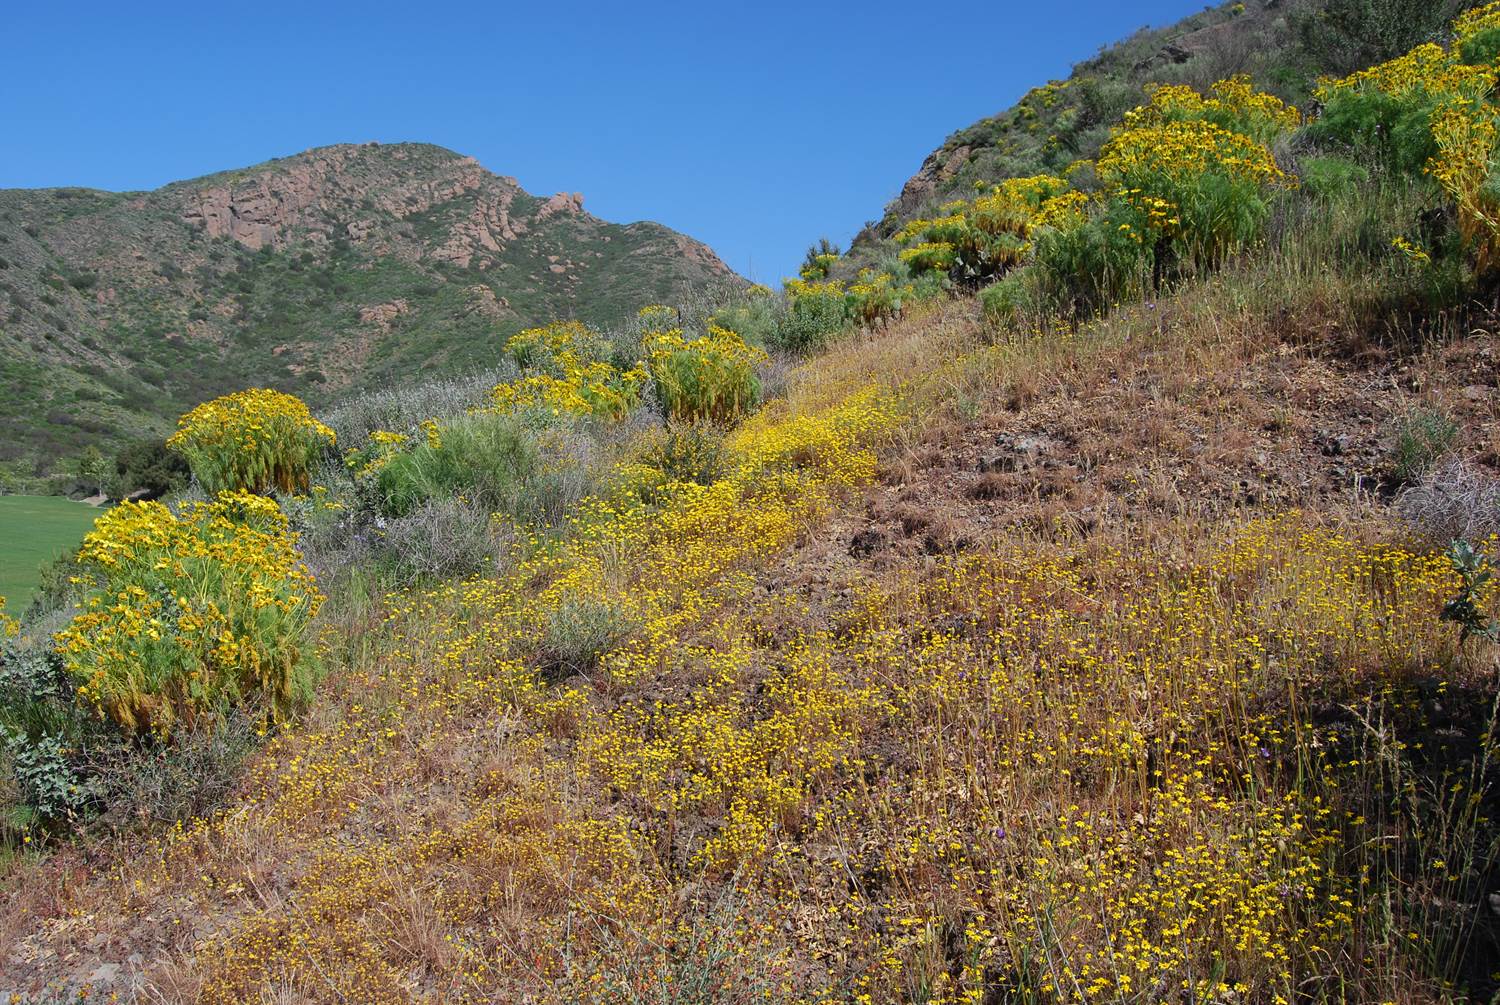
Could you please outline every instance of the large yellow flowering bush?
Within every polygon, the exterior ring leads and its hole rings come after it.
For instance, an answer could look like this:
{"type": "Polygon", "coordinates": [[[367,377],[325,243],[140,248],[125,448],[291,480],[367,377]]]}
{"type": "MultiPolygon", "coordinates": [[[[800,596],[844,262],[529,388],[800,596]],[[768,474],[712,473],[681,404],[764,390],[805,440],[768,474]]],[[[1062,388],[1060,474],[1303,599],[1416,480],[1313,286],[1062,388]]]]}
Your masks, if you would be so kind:
{"type": "Polygon", "coordinates": [[[301,561],[285,517],[275,501],[247,492],[222,493],[215,502],[189,504],[176,513],[159,502],[124,503],[102,516],[83,542],[78,558],[87,588],[81,611],[54,639],[66,669],[78,685],[78,695],[129,732],[149,731],[164,736],[179,726],[214,720],[235,702],[264,699],[278,716],[310,695],[314,663],[307,648],[310,623],[323,599],[301,561]]]}
{"type": "Polygon", "coordinates": [[[907,246],[898,255],[914,274],[926,271],[953,272],[957,279],[973,282],[986,280],[1022,263],[1029,253],[1032,231],[1056,221],[1069,207],[1077,207],[1085,197],[1074,191],[1066,180],[1050,175],[1006,179],[971,201],[959,200],[943,205],[941,217],[913,220],[894,236],[897,242],[907,246]]]}
{"type": "Polygon", "coordinates": [[[1462,242],[1474,252],[1477,272],[1491,271],[1500,255],[1500,199],[1490,181],[1499,135],[1493,95],[1500,69],[1495,57],[1500,48],[1500,4],[1492,3],[1466,13],[1454,22],[1454,41],[1450,48],[1428,42],[1397,58],[1337,80],[1323,80],[1316,95],[1326,108],[1315,131],[1359,149],[1376,151],[1392,169],[1430,177],[1456,210],[1462,242]]]}
{"type": "Polygon", "coordinates": [[[1255,90],[1248,76],[1239,75],[1216,82],[1207,97],[1185,85],[1165,85],[1150,87],[1148,103],[1125,113],[1123,123],[1126,130],[1154,127],[1181,121],[1206,121],[1262,143],[1267,143],[1297,127],[1301,120],[1298,110],[1272,95],[1255,90]]]}
{"type": "Polygon", "coordinates": [[[568,321],[522,331],[508,340],[507,351],[531,372],[521,379],[496,386],[491,393],[493,411],[504,413],[540,408],[555,415],[566,413],[619,421],[635,408],[648,375],[640,365],[622,370],[611,361],[612,347],[603,335],[577,321],[568,321]]]}
{"type": "Polygon", "coordinates": [[[506,344],[506,351],[523,367],[546,367],[568,361],[578,364],[609,359],[611,347],[604,336],[581,322],[575,320],[553,322],[543,326],[524,330],[511,337],[506,344]]]}
{"type": "Polygon", "coordinates": [[[689,339],[679,328],[647,333],[644,342],[649,370],[663,408],[671,418],[688,421],[730,422],[751,411],[759,403],[761,388],[755,368],[768,357],[763,351],[749,345],[735,332],[711,324],[703,336],[689,339]]]}
{"type": "MultiPolygon", "coordinates": [[[[1144,244],[1169,243],[1182,256],[1210,265],[1257,236],[1266,215],[1268,191],[1291,184],[1264,140],[1213,121],[1215,99],[1202,99],[1196,117],[1187,117],[1191,104],[1174,93],[1167,103],[1140,108],[1101,150],[1096,170],[1113,198],[1131,210],[1134,218],[1118,225],[1144,244]],[[1162,107],[1173,109],[1171,115],[1163,114],[1162,107]]],[[[1295,121],[1264,114],[1250,119],[1257,132],[1295,121]]],[[[1224,121],[1235,123],[1234,116],[1224,116],[1224,121]]]]}
{"type": "Polygon", "coordinates": [[[195,477],[209,494],[240,490],[261,493],[277,490],[290,493],[308,489],[310,469],[321,452],[336,443],[333,431],[313,417],[304,403],[294,396],[269,389],[256,388],[230,394],[199,405],[180,418],[177,431],[166,443],[187,460],[195,477]]]}
{"type": "Polygon", "coordinates": [[[561,378],[547,373],[530,375],[514,382],[498,385],[491,392],[493,410],[504,413],[536,408],[558,414],[568,413],[617,420],[624,418],[638,403],[647,376],[640,366],[621,371],[606,362],[595,362],[584,365],[569,365],[561,378]]]}
{"type": "Polygon", "coordinates": [[[890,274],[866,268],[860,271],[857,281],[850,284],[846,292],[846,302],[850,317],[862,325],[869,326],[892,319],[900,314],[904,300],[914,294],[912,284],[897,286],[890,274]]]}

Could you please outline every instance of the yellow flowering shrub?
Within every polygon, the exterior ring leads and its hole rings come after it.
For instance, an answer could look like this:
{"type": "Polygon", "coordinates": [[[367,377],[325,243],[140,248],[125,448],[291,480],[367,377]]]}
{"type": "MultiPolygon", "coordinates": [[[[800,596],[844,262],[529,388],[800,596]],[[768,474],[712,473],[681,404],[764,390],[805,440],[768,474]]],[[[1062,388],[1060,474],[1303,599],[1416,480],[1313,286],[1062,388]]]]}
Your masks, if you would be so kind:
{"type": "Polygon", "coordinates": [[[659,398],[669,417],[687,421],[732,422],[754,409],[760,398],[760,384],[755,368],[767,358],[763,351],[749,345],[735,332],[710,324],[705,335],[687,339],[680,328],[648,333],[644,342],[648,368],[659,398]]]}
{"type": "Polygon", "coordinates": [[[357,476],[366,476],[375,474],[401,452],[409,441],[409,437],[403,433],[385,430],[374,430],[369,434],[367,446],[361,448],[348,450],[345,454],[345,465],[357,476]]]}
{"type": "Polygon", "coordinates": [[[307,491],[311,468],[322,451],[336,443],[333,431],[313,417],[302,400],[282,392],[258,388],[237,392],[199,405],[180,418],[177,431],[166,443],[187,460],[195,477],[209,494],[243,490],[262,494],[274,490],[290,493],[307,491]]]}
{"type": "Polygon", "coordinates": [[[130,732],[149,731],[164,736],[179,726],[213,721],[234,703],[263,699],[278,716],[310,696],[314,670],[307,634],[323,598],[299,557],[286,518],[273,500],[247,492],[230,492],[211,502],[189,504],[176,513],[159,502],[123,503],[103,515],[83,541],[77,560],[88,588],[80,612],[55,638],[56,648],[82,699],[130,732]]]}
{"type": "MultiPolygon", "coordinates": [[[[622,370],[611,363],[612,347],[603,335],[574,320],[524,330],[507,341],[507,349],[520,364],[533,372],[517,380],[496,386],[491,393],[491,410],[504,413],[537,408],[555,415],[568,414],[591,416],[616,421],[625,417],[637,406],[647,374],[640,366],[622,370]]],[[[642,309],[642,318],[664,308],[653,305],[642,309]]]]}
{"type": "Polygon", "coordinates": [[[1430,176],[1455,209],[1463,242],[1474,252],[1477,272],[1490,272],[1500,256],[1500,202],[1490,181],[1500,135],[1493,95],[1500,72],[1494,53],[1500,50],[1500,5],[1492,3],[1463,14],[1453,23],[1454,41],[1450,48],[1428,42],[1397,58],[1340,79],[1321,81],[1317,94],[1325,109],[1316,129],[1321,135],[1380,153],[1394,169],[1430,176]],[[1487,39],[1483,54],[1473,51],[1480,39],[1487,39]]]}
{"type": "Polygon", "coordinates": [[[1257,236],[1267,212],[1267,195],[1272,189],[1292,184],[1263,142],[1204,119],[1183,119],[1123,128],[1102,148],[1096,169],[1108,188],[1112,199],[1130,209],[1135,219],[1118,225],[1145,246],[1165,242],[1185,256],[1209,265],[1257,236]]]}
{"type": "Polygon", "coordinates": [[[799,272],[800,277],[807,281],[819,281],[827,278],[833,267],[839,261],[840,255],[832,252],[810,254],[806,263],[799,272]]]}
{"type": "Polygon", "coordinates": [[[1470,10],[1458,16],[1452,24],[1455,43],[1460,48],[1471,42],[1482,33],[1500,28],[1500,2],[1490,2],[1470,10]]]}
{"type": "Polygon", "coordinates": [[[610,346],[602,334],[577,321],[559,321],[543,326],[524,330],[511,337],[506,344],[506,349],[521,367],[543,367],[568,361],[580,365],[610,357],[610,346]]]}
{"type": "Polygon", "coordinates": [[[900,314],[903,299],[912,295],[912,288],[909,283],[898,288],[889,274],[866,268],[861,270],[856,281],[850,284],[846,292],[849,315],[858,323],[867,326],[890,320],[900,314]]]}
{"type": "Polygon", "coordinates": [[[570,362],[564,366],[562,377],[546,373],[534,374],[509,383],[497,385],[491,392],[491,409],[501,413],[538,409],[557,415],[568,414],[590,416],[616,421],[627,416],[639,402],[641,390],[647,378],[645,370],[638,366],[622,371],[604,361],[582,364],[570,362]]]}
{"type": "Polygon", "coordinates": [[[1402,56],[1341,78],[1321,80],[1315,96],[1330,107],[1349,96],[1356,94],[1377,94],[1403,101],[1460,94],[1482,94],[1494,83],[1496,70],[1491,66],[1475,66],[1462,63],[1456,53],[1436,43],[1422,43],[1402,56]]]}
{"type": "Polygon", "coordinates": [[[1497,68],[1493,65],[1468,65],[1461,60],[1457,46],[1451,51],[1435,43],[1424,43],[1402,56],[1339,79],[1321,80],[1316,95],[1325,108],[1314,130],[1320,135],[1378,153],[1395,168],[1407,171],[1420,171],[1437,153],[1432,132],[1433,119],[1448,105],[1483,101],[1496,84],[1497,68]]]}
{"type": "Polygon", "coordinates": [[[992,187],[991,192],[976,197],[966,209],[972,227],[984,233],[995,235],[1007,233],[1026,238],[1038,224],[1038,218],[1055,200],[1076,197],[1066,180],[1052,175],[1037,175],[1028,177],[1008,179],[992,187]]]}
{"type": "Polygon", "coordinates": [[[1456,97],[1443,103],[1430,119],[1435,152],[1426,169],[1455,207],[1462,239],[1476,254],[1475,268],[1478,273],[1489,272],[1500,260],[1500,198],[1491,182],[1500,130],[1497,126],[1497,108],[1475,98],[1456,97]]]}
{"type": "Polygon", "coordinates": [[[925,241],[901,250],[898,258],[914,271],[929,271],[946,272],[954,266],[958,259],[957,249],[953,243],[942,241],[925,241]]]}
{"type": "Polygon", "coordinates": [[[1301,120],[1298,110],[1272,95],[1255,90],[1248,76],[1238,75],[1217,82],[1211,86],[1209,95],[1205,96],[1185,85],[1157,85],[1148,89],[1148,103],[1125,114],[1123,125],[1128,130],[1162,125],[1172,122],[1192,120],[1208,121],[1226,129],[1265,143],[1296,128],[1301,120]]]}
{"type": "Polygon", "coordinates": [[[970,201],[956,200],[941,207],[945,215],[936,218],[913,220],[894,236],[898,243],[909,245],[898,256],[913,271],[953,272],[955,278],[972,283],[988,280],[1022,263],[1031,251],[1030,237],[1038,227],[1056,225],[1087,202],[1087,196],[1071,190],[1067,180],[1049,174],[1007,179],[970,201]]]}

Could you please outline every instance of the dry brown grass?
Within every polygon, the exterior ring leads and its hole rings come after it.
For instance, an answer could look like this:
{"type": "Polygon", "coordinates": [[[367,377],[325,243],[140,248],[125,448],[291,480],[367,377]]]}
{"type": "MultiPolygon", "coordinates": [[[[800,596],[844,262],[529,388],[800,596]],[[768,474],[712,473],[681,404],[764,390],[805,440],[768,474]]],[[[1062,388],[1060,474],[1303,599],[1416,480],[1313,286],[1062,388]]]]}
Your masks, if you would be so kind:
{"type": "MultiPolygon", "coordinates": [[[[511,692],[503,662],[535,641],[463,591],[361,608],[328,640],[338,668],[309,718],[267,747],[234,805],[210,825],[114,848],[68,849],[12,869],[0,922],[0,984],[87,973],[103,957],[87,940],[107,932],[109,953],[142,952],[151,1000],[347,1001],[460,1001],[799,1000],[828,990],[836,1000],[999,1001],[1007,994],[1076,999],[1084,953],[1103,954],[1129,921],[1109,910],[1172,885],[1153,872],[1171,853],[1202,855],[1228,891],[1262,911],[1263,939],[1290,954],[1269,964],[1220,945],[1221,963],[1248,987],[1236,1000],[1269,1000],[1320,967],[1345,981],[1322,995],[1436,1001],[1445,916],[1418,908],[1471,891],[1420,862],[1450,845],[1485,876],[1480,825],[1429,800],[1389,803],[1390,781],[1415,763],[1395,745],[1447,729],[1458,738],[1422,767],[1458,780],[1485,724],[1435,697],[1439,673],[1472,709],[1487,701],[1487,660],[1455,651],[1428,568],[1339,578],[1401,538],[1376,494],[1386,462],[1385,420],[1406,408],[1414,384],[1464,419],[1462,450],[1479,454],[1496,436],[1492,403],[1463,393],[1492,340],[1484,333],[1413,356],[1343,353],[1359,311],[1349,288],[1298,272],[1304,295],[1228,281],[1122,311],[1104,324],[1037,337],[983,332],[970,302],[949,303],[839,346],[798,375],[781,414],[811,414],[874,381],[910,376],[910,417],[883,448],[878,480],[675,626],[673,655],[657,677],[617,682],[579,678],[535,692],[511,692]],[[832,758],[800,772],[801,796],[775,808],[766,849],[708,865],[699,854],[732,818],[734,792],[664,805],[609,780],[590,745],[621,715],[720,706],[737,730],[774,720],[803,652],[813,686],[789,709],[824,713],[765,756],[770,773],[829,743],[832,758]],[[1322,898],[1368,863],[1398,902],[1391,917],[1328,922],[1326,912],[1255,884],[1317,860],[1322,898]],[[1271,819],[1281,801],[1318,797],[1370,820],[1297,830],[1271,819]],[[1324,787],[1327,736],[1346,757],[1389,766],[1324,787]],[[1303,520],[1240,532],[1247,520],[1296,507],[1303,520]],[[1200,760],[1205,773],[1173,803],[1159,770],[1187,780],[1200,760]],[[1266,865],[1247,851],[1262,830],[1283,842],[1266,865]],[[1418,952],[1390,940],[1398,922],[1416,926],[1418,952]],[[1249,636],[1285,642],[1247,663],[1249,636]],[[1466,852],[1432,830],[1440,822],[1476,843],[1466,852]],[[1105,861],[1130,866],[1091,877],[1067,871],[1105,861]],[[704,990],[701,998],[670,998],[667,979],[704,990]],[[284,963],[257,972],[262,942],[284,963]],[[1077,831],[1082,844],[1059,858],[1056,842],[1077,831]],[[1380,838],[1400,853],[1360,859],[1380,838]]],[[[1213,936],[1237,924],[1234,903],[1216,903],[1181,960],[1158,946],[1174,977],[1211,973],[1213,936]]],[[[714,775],[727,748],[705,728],[702,757],[678,764],[666,785],[714,775]]],[[[636,572],[622,555],[611,580],[629,590],[636,572]]],[[[1166,995],[1112,985],[1095,999],[1166,995]]]]}

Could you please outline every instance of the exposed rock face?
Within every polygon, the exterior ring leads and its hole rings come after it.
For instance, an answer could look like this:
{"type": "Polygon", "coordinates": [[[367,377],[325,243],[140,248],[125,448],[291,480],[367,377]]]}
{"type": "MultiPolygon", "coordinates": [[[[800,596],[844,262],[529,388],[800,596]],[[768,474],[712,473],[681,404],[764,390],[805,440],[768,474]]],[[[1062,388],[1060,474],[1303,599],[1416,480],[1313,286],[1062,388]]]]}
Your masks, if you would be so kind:
{"type": "Polygon", "coordinates": [[[472,209],[468,215],[454,224],[449,240],[429,253],[433,259],[454,264],[464,268],[469,267],[476,256],[485,252],[498,253],[505,245],[527,230],[526,220],[511,220],[510,209],[518,188],[502,187],[497,190],[485,190],[477,193],[472,209]]]}
{"type": "MultiPolygon", "coordinates": [[[[331,220],[339,208],[353,201],[368,211],[404,218],[481,188],[487,182],[496,182],[513,196],[517,186],[486,172],[472,157],[455,158],[437,172],[425,171],[375,187],[351,167],[359,165],[361,151],[375,145],[325,148],[299,156],[288,163],[274,162],[230,182],[189,190],[183,197],[182,217],[185,222],[202,227],[209,238],[228,237],[251,248],[282,247],[296,231],[306,229],[334,237],[338,227],[331,220]]],[[[362,240],[376,228],[370,219],[353,219],[343,229],[351,239],[362,240]]]]}
{"type": "Polygon", "coordinates": [[[511,312],[508,298],[498,297],[490,287],[482,285],[472,285],[465,290],[467,301],[464,311],[465,315],[478,315],[496,321],[511,312]]]}
{"type": "Polygon", "coordinates": [[[929,155],[923,162],[918,172],[905,183],[899,196],[888,210],[903,218],[913,214],[945,184],[953,178],[971,153],[971,146],[961,144],[951,149],[942,148],[929,155]]]}
{"type": "Polygon", "coordinates": [[[556,193],[547,200],[537,212],[537,220],[541,221],[558,214],[578,215],[583,213],[583,195],[579,193],[556,193]]]}
{"type": "Polygon", "coordinates": [[[397,299],[389,303],[361,308],[359,312],[360,323],[373,324],[384,329],[388,329],[394,320],[410,312],[410,307],[407,299],[397,299]]]}

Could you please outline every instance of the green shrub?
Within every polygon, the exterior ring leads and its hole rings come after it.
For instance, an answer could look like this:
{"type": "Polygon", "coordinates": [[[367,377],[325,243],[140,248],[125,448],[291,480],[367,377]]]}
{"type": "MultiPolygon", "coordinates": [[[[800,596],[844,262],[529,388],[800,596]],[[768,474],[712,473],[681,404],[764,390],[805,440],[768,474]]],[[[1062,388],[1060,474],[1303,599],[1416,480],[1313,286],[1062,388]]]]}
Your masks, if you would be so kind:
{"type": "Polygon", "coordinates": [[[1421,409],[1412,412],[1401,419],[1397,425],[1394,447],[1394,475],[1399,482],[1408,484],[1417,482],[1453,444],[1457,436],[1458,428],[1447,415],[1435,409],[1421,409]]]}
{"type": "Polygon", "coordinates": [[[704,337],[686,338],[678,329],[649,336],[645,347],[648,353],[647,364],[659,399],[667,418],[689,422],[731,423],[755,408],[760,402],[761,386],[756,373],[756,366],[766,359],[765,353],[749,345],[737,333],[711,325],[704,337]]]}
{"type": "Polygon", "coordinates": [[[841,256],[841,251],[837,244],[831,242],[824,236],[807,250],[799,274],[802,279],[809,281],[817,281],[826,279],[841,256]]]}
{"type": "Polygon", "coordinates": [[[1328,92],[1322,115],[1307,128],[1310,138],[1323,144],[1336,144],[1350,150],[1368,151],[1391,169],[1408,174],[1419,174],[1437,150],[1429,122],[1439,102],[1424,91],[1411,91],[1395,95],[1373,88],[1341,88],[1328,92]]]}
{"type": "Polygon", "coordinates": [[[1500,55],[1500,27],[1492,27],[1481,31],[1464,40],[1460,48],[1460,56],[1464,64],[1474,66],[1492,65],[1500,55]]]}
{"type": "Polygon", "coordinates": [[[980,293],[980,303],[985,319],[996,327],[1012,325],[1026,318],[1039,315],[1043,309],[1043,294],[1040,286],[1041,270],[1036,266],[1028,266],[1013,271],[997,282],[985,287],[980,293]]]}
{"type": "Polygon", "coordinates": [[[646,470],[638,491],[645,502],[656,503],[666,487],[675,484],[711,485],[726,474],[729,462],[724,443],[724,429],[710,424],[670,423],[666,428],[651,435],[641,450],[639,460],[646,470]]]}
{"type": "Polygon", "coordinates": [[[1151,251],[1127,229],[1137,217],[1132,210],[1120,204],[1112,204],[1086,220],[1040,231],[1034,240],[1034,259],[1040,283],[1048,302],[1082,313],[1097,311],[1140,293],[1144,289],[1151,270],[1151,251]]]}
{"type": "Polygon", "coordinates": [[[912,286],[898,287],[890,274],[863,268],[855,282],[850,285],[846,293],[847,312],[854,321],[866,327],[885,322],[898,316],[906,299],[913,291],[912,286]]]}
{"type": "Polygon", "coordinates": [[[787,311],[782,319],[773,344],[777,348],[799,353],[814,351],[825,346],[849,325],[845,290],[842,284],[836,281],[814,282],[791,278],[786,284],[787,311]]]}
{"type": "Polygon", "coordinates": [[[726,306],[711,315],[709,319],[709,324],[735,333],[751,346],[764,346],[777,344],[778,332],[782,320],[778,315],[776,299],[767,292],[756,291],[747,295],[743,301],[726,306]]]}
{"type": "Polygon", "coordinates": [[[163,439],[136,439],[121,448],[114,459],[115,476],[117,494],[122,497],[142,491],[150,498],[157,498],[182,489],[187,484],[190,472],[187,462],[178,454],[168,448],[163,439]]]}
{"type": "Polygon", "coordinates": [[[1300,176],[1303,188],[1312,197],[1325,200],[1347,197],[1369,182],[1370,172],[1360,165],[1342,157],[1332,156],[1318,156],[1305,159],[1300,165],[1300,176]]]}
{"type": "Polygon", "coordinates": [[[522,521],[548,521],[558,519],[588,490],[589,471],[570,438],[571,420],[522,412],[518,413],[477,413],[445,423],[427,441],[395,454],[378,469],[375,478],[379,506],[387,516],[404,517],[429,501],[460,497],[488,512],[500,512],[522,521]]]}
{"type": "Polygon", "coordinates": [[[1493,575],[1488,556],[1477,550],[1467,540],[1454,540],[1446,554],[1453,570],[1460,580],[1460,588],[1457,594],[1446,603],[1440,614],[1441,621],[1459,625],[1461,645],[1476,635],[1491,642],[1500,642],[1500,625],[1490,617],[1485,605],[1485,595],[1493,575]]]}
{"type": "Polygon", "coordinates": [[[0,805],[0,829],[20,834],[36,826],[74,820],[86,809],[96,789],[77,765],[76,753],[96,729],[91,716],[74,701],[76,686],[63,671],[61,663],[52,653],[22,646],[18,639],[0,633],[0,746],[14,790],[10,806],[0,805]]]}
{"type": "Polygon", "coordinates": [[[548,616],[541,644],[540,663],[549,674],[587,673],[596,668],[602,658],[628,638],[638,627],[620,605],[591,597],[570,596],[563,599],[548,616]]]}
{"type": "Polygon", "coordinates": [[[1440,34],[1455,15],[1474,0],[1322,0],[1289,11],[1290,26],[1308,63],[1340,74],[1349,73],[1394,57],[1440,34]]]}

